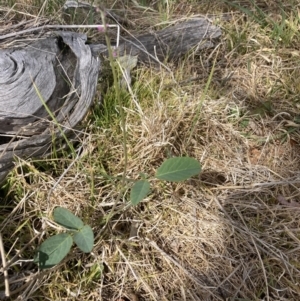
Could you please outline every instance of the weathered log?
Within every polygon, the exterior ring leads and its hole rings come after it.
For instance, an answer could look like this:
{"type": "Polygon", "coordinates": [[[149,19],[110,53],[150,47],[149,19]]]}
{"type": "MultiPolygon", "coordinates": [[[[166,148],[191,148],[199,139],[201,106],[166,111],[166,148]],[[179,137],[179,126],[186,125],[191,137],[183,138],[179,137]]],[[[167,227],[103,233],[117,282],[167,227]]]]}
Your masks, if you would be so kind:
{"type": "MultiPolygon", "coordinates": [[[[101,70],[101,63],[98,53],[107,54],[107,46],[101,45],[88,45],[86,35],[67,31],[52,31],[62,26],[50,25],[37,27],[0,35],[0,184],[4,179],[13,166],[13,162],[15,155],[22,158],[41,157],[51,153],[51,146],[55,137],[59,144],[64,136],[70,136],[89,110],[92,103],[96,89],[98,75],[101,70]]],[[[204,19],[198,18],[189,20],[164,29],[154,34],[147,34],[136,37],[123,38],[118,50],[120,55],[129,54],[138,56],[139,60],[143,62],[160,61],[167,59],[176,59],[195,48],[201,49],[213,46],[213,40],[221,35],[220,29],[204,19]]]]}
{"type": "Polygon", "coordinates": [[[58,141],[63,134],[68,136],[76,126],[85,116],[92,103],[96,87],[100,62],[98,58],[92,55],[90,48],[86,43],[86,35],[71,32],[57,32],[52,36],[26,42],[16,43],[13,48],[4,49],[0,50],[0,138],[8,143],[0,144],[0,183],[13,166],[13,157],[17,156],[22,158],[39,157],[51,153],[51,142],[56,135],[58,141]],[[8,137],[12,138],[7,142],[8,137]]]}
{"type": "MultiPolygon", "coordinates": [[[[194,18],[176,24],[154,33],[143,34],[138,36],[124,37],[121,36],[121,42],[118,49],[118,53],[120,56],[127,55],[138,56],[139,61],[147,64],[152,62],[157,63],[167,60],[176,60],[191,51],[198,51],[200,50],[214,47],[216,39],[220,38],[222,33],[220,28],[214,25],[209,21],[203,18],[194,18]]],[[[102,44],[98,44],[94,45],[89,45],[94,53],[101,53],[107,55],[107,47],[102,44]]]]}
{"type": "Polygon", "coordinates": [[[138,55],[140,60],[144,62],[171,60],[176,60],[189,52],[213,47],[215,44],[215,40],[221,36],[221,32],[220,28],[212,24],[207,20],[203,18],[196,18],[194,19],[186,20],[164,29],[155,33],[144,34],[138,37],[122,38],[123,42],[120,46],[119,50],[121,55],[125,54],[138,55]]]}

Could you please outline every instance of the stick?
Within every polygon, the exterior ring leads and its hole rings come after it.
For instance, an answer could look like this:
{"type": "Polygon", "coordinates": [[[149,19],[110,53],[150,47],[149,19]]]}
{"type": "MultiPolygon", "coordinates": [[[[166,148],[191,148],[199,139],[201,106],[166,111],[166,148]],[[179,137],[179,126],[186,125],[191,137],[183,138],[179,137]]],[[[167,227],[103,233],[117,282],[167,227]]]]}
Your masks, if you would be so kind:
{"type": "Polygon", "coordinates": [[[10,291],[8,277],[8,273],[6,269],[6,260],[4,248],[3,243],[2,236],[0,232],[0,250],[2,262],[3,268],[4,279],[5,287],[5,296],[8,297],[10,296],[10,291]]]}

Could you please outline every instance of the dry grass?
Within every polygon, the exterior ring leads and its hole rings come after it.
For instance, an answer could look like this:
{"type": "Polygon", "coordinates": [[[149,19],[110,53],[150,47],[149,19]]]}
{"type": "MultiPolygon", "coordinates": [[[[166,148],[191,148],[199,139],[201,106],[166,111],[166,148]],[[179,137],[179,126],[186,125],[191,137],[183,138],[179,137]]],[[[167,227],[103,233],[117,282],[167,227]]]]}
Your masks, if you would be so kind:
{"type": "MultiPolygon", "coordinates": [[[[72,160],[57,158],[43,162],[19,162],[2,189],[0,227],[8,260],[15,261],[8,270],[13,300],[112,300],[117,301],[168,300],[298,300],[300,296],[300,226],[300,144],[299,133],[300,85],[299,70],[300,22],[299,5],[287,0],[281,3],[286,12],[288,21],[283,21],[273,1],[258,1],[265,15],[264,25],[239,10],[226,14],[231,20],[219,20],[224,32],[222,40],[215,50],[188,58],[170,67],[173,72],[142,67],[136,70],[133,94],[140,107],[136,106],[132,95],[124,93],[126,120],[128,163],[126,169],[126,178],[139,179],[141,171],[151,176],[166,157],[188,155],[199,160],[204,168],[200,176],[179,184],[164,184],[152,179],[153,189],[151,195],[137,207],[127,207],[129,186],[123,185],[120,177],[124,170],[124,153],[120,117],[115,108],[114,92],[110,90],[104,98],[106,111],[95,109],[87,119],[86,134],[82,142],[83,152],[71,166],[72,160]],[[68,208],[93,227],[96,238],[93,253],[88,256],[75,249],[61,265],[42,274],[30,260],[39,244],[56,231],[51,225],[51,211],[58,205],[68,208]],[[212,66],[216,59],[215,71],[207,93],[203,95],[212,66]],[[117,205],[118,214],[110,218],[109,213],[120,192],[121,197],[117,205]],[[270,20],[280,20],[275,25],[270,20]]],[[[201,4],[181,1],[169,7],[169,17],[175,18],[199,12],[218,15],[236,9],[222,1],[205,1],[201,4]]],[[[130,2],[132,15],[137,14],[135,21],[142,30],[145,17],[150,24],[152,16],[163,17],[157,1],[153,1],[153,10],[143,10],[130,2]]],[[[250,1],[231,1],[242,4],[250,12],[257,12],[250,1]]]]}

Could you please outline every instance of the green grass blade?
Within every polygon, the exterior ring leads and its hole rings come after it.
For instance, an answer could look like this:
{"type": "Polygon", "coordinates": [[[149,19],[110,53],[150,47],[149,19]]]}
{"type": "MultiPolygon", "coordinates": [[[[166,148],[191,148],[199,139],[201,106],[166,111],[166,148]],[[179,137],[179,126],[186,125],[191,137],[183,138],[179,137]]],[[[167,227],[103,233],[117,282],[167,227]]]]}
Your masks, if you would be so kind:
{"type": "Polygon", "coordinates": [[[187,143],[188,145],[195,131],[197,123],[199,119],[203,103],[207,94],[209,88],[212,81],[212,78],[214,73],[217,56],[218,55],[216,55],[212,68],[205,86],[204,92],[202,93],[198,107],[197,107],[195,115],[193,119],[189,137],[188,138],[187,143]]]}
{"type": "Polygon", "coordinates": [[[52,119],[54,123],[57,127],[62,136],[66,142],[68,146],[72,152],[73,156],[74,155],[76,154],[75,150],[73,146],[65,134],[65,133],[61,126],[56,119],[54,115],[50,109],[47,105],[41,94],[38,89],[38,88],[33,80],[32,81],[33,85],[38,96],[45,109],[49,115],[52,119]]]}

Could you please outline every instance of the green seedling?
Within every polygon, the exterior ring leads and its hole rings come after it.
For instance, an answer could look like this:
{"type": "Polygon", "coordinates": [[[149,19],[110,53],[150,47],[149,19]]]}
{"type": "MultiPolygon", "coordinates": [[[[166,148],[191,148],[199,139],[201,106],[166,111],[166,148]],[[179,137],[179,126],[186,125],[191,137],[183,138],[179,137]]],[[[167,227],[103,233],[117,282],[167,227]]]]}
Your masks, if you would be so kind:
{"type": "MultiPolygon", "coordinates": [[[[186,180],[193,176],[198,175],[201,171],[201,165],[196,159],[188,157],[173,157],[175,158],[170,158],[163,162],[161,166],[157,170],[155,177],[160,180],[168,181],[173,182],[178,182],[186,180]]],[[[150,192],[150,183],[147,179],[143,179],[136,182],[133,186],[131,190],[130,197],[130,201],[132,205],[136,205],[142,201],[150,192]]]]}
{"type": "MultiPolygon", "coordinates": [[[[45,240],[38,249],[34,258],[34,262],[39,265],[40,270],[50,268],[60,263],[67,255],[70,251],[74,242],[80,250],[85,253],[91,253],[94,243],[94,235],[92,229],[89,225],[85,225],[82,220],[66,209],[61,207],[55,207],[53,214],[53,218],[55,222],[65,228],[66,232],[55,235],[45,240]]],[[[155,177],[160,180],[174,182],[180,182],[198,174],[201,172],[201,164],[196,160],[189,157],[176,157],[165,160],[157,170],[155,177]]],[[[135,182],[131,190],[130,199],[132,205],[136,205],[146,198],[150,191],[150,184],[149,180],[145,178],[136,182],[135,182]]]]}
{"type": "Polygon", "coordinates": [[[67,255],[69,253],[74,242],[81,251],[85,253],[91,253],[94,243],[94,235],[92,230],[89,225],[84,225],[83,221],[68,210],[64,208],[60,207],[55,207],[53,214],[53,218],[55,222],[65,228],[66,232],[55,235],[47,239],[42,243],[38,249],[34,258],[34,262],[39,265],[39,269],[45,269],[50,268],[56,265],[62,261],[67,255]]]}

